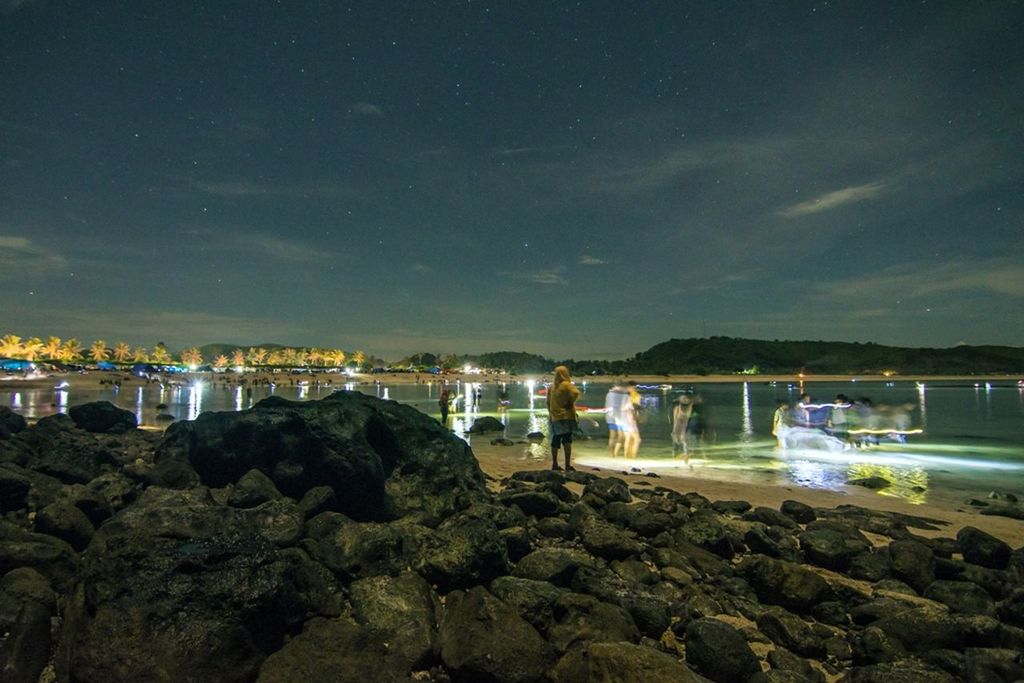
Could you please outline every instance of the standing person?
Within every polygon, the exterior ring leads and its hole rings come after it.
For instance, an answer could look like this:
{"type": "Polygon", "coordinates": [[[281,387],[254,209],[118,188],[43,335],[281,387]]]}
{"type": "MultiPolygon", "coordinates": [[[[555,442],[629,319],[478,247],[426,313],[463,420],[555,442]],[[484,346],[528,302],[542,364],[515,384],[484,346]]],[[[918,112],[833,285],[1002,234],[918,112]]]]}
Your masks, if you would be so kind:
{"type": "Polygon", "coordinates": [[[692,409],[692,402],[689,396],[684,394],[675,401],[672,413],[672,436],[674,457],[679,457],[680,453],[682,454],[686,463],[689,464],[689,449],[687,439],[687,428],[692,409]]]}
{"type": "Polygon", "coordinates": [[[442,424],[446,424],[448,419],[450,399],[451,397],[448,386],[446,384],[442,384],[438,400],[440,411],[442,424]]]}
{"type": "Polygon", "coordinates": [[[826,423],[826,433],[839,439],[846,443],[850,443],[849,426],[846,411],[851,406],[846,396],[842,394],[838,394],[835,399],[833,405],[830,409],[826,423]]]}
{"type": "Polygon", "coordinates": [[[577,425],[575,403],[580,395],[579,389],[572,383],[568,369],[564,366],[557,366],[555,370],[553,383],[548,389],[546,398],[549,415],[551,440],[552,470],[560,470],[558,463],[558,452],[560,445],[564,452],[565,471],[575,471],[571,464],[571,455],[573,435],[577,425]]]}
{"type": "Polygon", "coordinates": [[[606,395],[605,404],[605,410],[606,420],[609,432],[608,445],[609,455],[614,458],[625,448],[621,423],[624,418],[624,407],[629,401],[629,393],[621,384],[615,383],[606,395]]]}
{"type": "Polygon", "coordinates": [[[777,438],[777,449],[782,450],[786,450],[785,434],[788,429],[788,422],[790,414],[790,407],[788,402],[781,400],[777,402],[777,407],[773,415],[773,419],[771,433],[777,438]]]}

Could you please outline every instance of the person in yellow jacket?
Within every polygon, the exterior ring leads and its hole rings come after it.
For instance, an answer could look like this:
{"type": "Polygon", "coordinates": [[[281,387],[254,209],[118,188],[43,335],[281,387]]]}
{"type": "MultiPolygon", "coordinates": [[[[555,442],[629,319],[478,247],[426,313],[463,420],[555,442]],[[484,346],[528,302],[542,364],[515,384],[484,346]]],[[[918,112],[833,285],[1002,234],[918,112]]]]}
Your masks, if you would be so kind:
{"type": "Polygon", "coordinates": [[[568,369],[564,366],[557,366],[554,373],[554,380],[547,392],[547,403],[550,425],[550,438],[552,458],[552,470],[560,470],[558,463],[558,451],[560,446],[564,452],[565,471],[575,471],[571,464],[571,455],[573,435],[577,425],[575,403],[580,395],[579,389],[572,383],[568,369]]]}

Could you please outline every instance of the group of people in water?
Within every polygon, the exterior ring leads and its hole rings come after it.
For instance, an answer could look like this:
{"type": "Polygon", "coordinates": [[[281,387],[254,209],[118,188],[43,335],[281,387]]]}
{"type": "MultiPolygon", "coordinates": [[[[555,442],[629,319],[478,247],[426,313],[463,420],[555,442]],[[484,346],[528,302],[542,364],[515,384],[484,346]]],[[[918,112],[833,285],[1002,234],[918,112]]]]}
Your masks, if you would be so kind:
{"type": "MultiPolygon", "coordinates": [[[[841,393],[830,403],[815,403],[809,394],[803,393],[795,405],[780,400],[773,416],[771,431],[780,449],[807,447],[832,451],[855,447],[865,448],[879,443],[882,438],[903,443],[907,435],[921,431],[913,429],[910,414],[915,405],[876,406],[865,396],[852,401],[841,393]]],[[[618,381],[606,392],[603,409],[579,409],[589,412],[603,412],[608,429],[607,453],[612,457],[636,458],[642,441],[640,427],[646,416],[637,382],[618,381]]],[[[577,403],[581,392],[573,383],[567,366],[557,366],[553,380],[546,390],[552,469],[570,471],[574,469],[571,463],[573,436],[580,430],[577,403]],[[563,463],[559,464],[559,451],[563,453],[563,463]]],[[[670,415],[673,455],[688,464],[694,448],[714,440],[702,394],[690,391],[680,394],[672,401],[670,415]]],[[[442,385],[438,401],[443,422],[447,421],[452,394],[446,385],[442,385]]],[[[507,389],[502,388],[498,397],[498,410],[509,406],[507,389]]]]}
{"type": "Polygon", "coordinates": [[[772,434],[776,437],[778,449],[808,446],[836,450],[854,447],[865,448],[878,444],[883,437],[899,443],[905,442],[907,435],[920,431],[912,428],[911,412],[915,406],[910,403],[893,406],[881,405],[876,407],[868,397],[862,397],[852,400],[843,394],[838,394],[831,403],[816,404],[808,393],[803,393],[797,403],[791,406],[787,401],[779,401],[773,417],[772,434]]]}

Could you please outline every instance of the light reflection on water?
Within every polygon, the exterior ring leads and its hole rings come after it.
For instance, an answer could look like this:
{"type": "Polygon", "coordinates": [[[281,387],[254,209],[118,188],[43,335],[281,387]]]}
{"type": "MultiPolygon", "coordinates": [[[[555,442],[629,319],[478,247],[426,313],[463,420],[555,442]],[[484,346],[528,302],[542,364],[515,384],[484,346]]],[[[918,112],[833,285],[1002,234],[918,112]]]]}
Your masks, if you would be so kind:
{"type": "MultiPolygon", "coordinates": [[[[582,412],[580,424],[586,438],[576,440],[573,457],[577,464],[615,470],[636,469],[751,482],[790,483],[813,488],[839,489],[849,479],[880,475],[893,483],[884,493],[920,503],[936,488],[1020,489],[1024,479],[1024,390],[1015,386],[938,383],[839,383],[773,384],[746,382],[651,388],[641,394],[643,443],[638,460],[610,459],[606,452],[607,432],[601,412],[582,412]],[[840,392],[853,398],[868,395],[878,404],[915,403],[914,423],[927,431],[905,444],[884,444],[876,448],[828,453],[807,449],[779,453],[769,432],[776,399],[794,402],[802,389],[810,391],[815,400],[827,402],[840,392]],[[712,437],[706,442],[693,444],[692,469],[671,457],[671,404],[684,390],[702,394],[712,437]]],[[[156,415],[164,412],[178,419],[193,419],[204,410],[243,410],[271,394],[298,401],[323,398],[337,390],[358,391],[408,404],[437,419],[440,383],[434,380],[420,384],[343,383],[281,377],[269,385],[243,386],[224,381],[222,376],[205,376],[200,380],[95,387],[76,388],[73,376],[65,387],[10,390],[0,384],[0,403],[32,419],[66,411],[70,405],[104,399],[133,412],[141,424],[166,426],[156,415]]],[[[512,458],[541,461],[549,458],[546,404],[538,383],[507,383],[509,409],[498,405],[500,382],[450,382],[450,389],[458,398],[449,419],[449,428],[472,445],[474,437],[486,443],[500,435],[516,443],[507,450],[512,458]],[[465,435],[478,417],[496,416],[505,426],[504,434],[465,435]],[[540,431],[545,440],[530,442],[525,436],[540,431]]],[[[582,382],[579,406],[602,409],[608,383],[582,382]]]]}

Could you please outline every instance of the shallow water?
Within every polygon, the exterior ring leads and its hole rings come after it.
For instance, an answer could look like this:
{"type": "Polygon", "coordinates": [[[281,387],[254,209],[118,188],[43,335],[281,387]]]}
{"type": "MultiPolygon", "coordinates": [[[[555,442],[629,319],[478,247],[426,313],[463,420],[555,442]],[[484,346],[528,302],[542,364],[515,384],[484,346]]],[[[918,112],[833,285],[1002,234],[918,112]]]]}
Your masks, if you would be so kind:
{"type": "MultiPolygon", "coordinates": [[[[574,452],[577,465],[619,470],[629,467],[666,474],[679,473],[739,481],[838,490],[847,479],[879,475],[895,483],[884,492],[919,504],[935,497],[983,495],[992,490],[1024,493],[1024,389],[1010,383],[980,384],[941,382],[920,385],[913,382],[806,383],[802,388],[824,404],[841,392],[852,398],[868,395],[876,405],[914,404],[913,423],[925,433],[908,437],[907,444],[884,443],[868,449],[851,449],[833,453],[811,448],[778,451],[769,430],[777,399],[795,403],[801,392],[799,384],[739,382],[644,388],[642,392],[642,442],[638,460],[608,459],[605,447],[607,431],[602,414],[581,414],[581,429],[591,438],[578,441],[574,452]],[[685,390],[701,393],[713,438],[694,447],[691,467],[672,457],[670,414],[672,400],[685,390]]],[[[140,384],[136,380],[123,386],[76,387],[73,376],[63,388],[19,390],[0,385],[0,402],[31,419],[65,411],[71,405],[104,399],[135,413],[140,424],[167,425],[156,417],[161,412],[179,419],[192,419],[201,412],[244,410],[270,394],[299,401],[321,398],[339,390],[353,390],[408,404],[437,417],[438,383],[388,384],[386,378],[379,383],[345,384],[342,376],[328,383],[285,376],[273,386],[242,387],[229,384],[217,375],[214,380],[140,384]]],[[[478,416],[497,416],[506,426],[504,437],[519,442],[531,431],[547,432],[545,404],[538,387],[520,383],[506,385],[511,403],[509,410],[497,410],[499,383],[457,383],[459,402],[449,418],[451,429],[471,443],[475,437],[489,443],[498,433],[474,437],[464,433],[478,416]]],[[[580,407],[602,408],[608,383],[581,383],[580,407]]],[[[547,444],[521,444],[510,450],[510,457],[547,459],[547,444]]]]}

